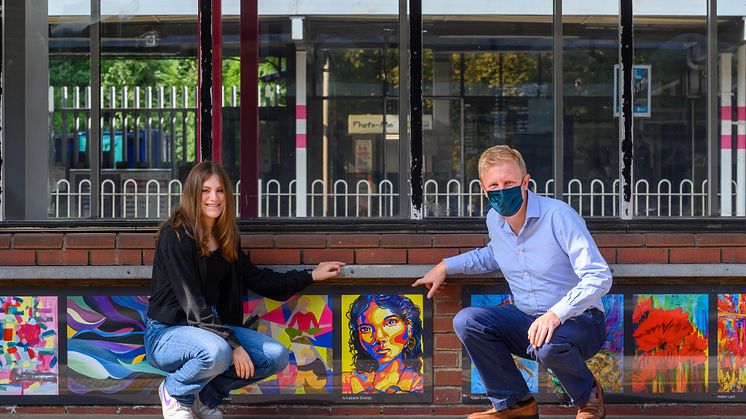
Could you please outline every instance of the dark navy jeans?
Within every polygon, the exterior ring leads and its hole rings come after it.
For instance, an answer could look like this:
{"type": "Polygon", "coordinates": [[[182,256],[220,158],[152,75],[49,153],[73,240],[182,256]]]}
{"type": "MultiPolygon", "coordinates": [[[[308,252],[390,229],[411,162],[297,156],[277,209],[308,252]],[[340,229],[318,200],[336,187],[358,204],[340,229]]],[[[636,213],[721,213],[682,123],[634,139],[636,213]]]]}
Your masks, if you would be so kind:
{"type": "Polygon", "coordinates": [[[578,316],[568,319],[556,328],[549,342],[536,349],[531,346],[528,339],[528,330],[536,317],[525,314],[513,305],[470,307],[462,309],[453,320],[454,330],[464,345],[483,382],[489,399],[497,410],[508,408],[528,396],[529,390],[511,355],[536,360],[555,374],[575,405],[584,405],[587,401],[594,383],[594,378],[584,361],[594,356],[604,344],[606,334],[604,314],[596,309],[590,309],[578,316]]]}
{"type": "Polygon", "coordinates": [[[232,348],[223,338],[209,331],[190,326],[174,326],[147,319],[144,341],[148,361],[154,366],[169,373],[165,380],[165,387],[169,394],[180,403],[187,406],[193,405],[195,394],[200,394],[202,402],[212,409],[221,404],[231,391],[245,386],[282,371],[287,366],[289,358],[288,350],[280,343],[271,338],[253,330],[241,327],[230,326],[241,344],[248,354],[255,368],[254,375],[248,380],[239,378],[232,364],[232,348]]]}

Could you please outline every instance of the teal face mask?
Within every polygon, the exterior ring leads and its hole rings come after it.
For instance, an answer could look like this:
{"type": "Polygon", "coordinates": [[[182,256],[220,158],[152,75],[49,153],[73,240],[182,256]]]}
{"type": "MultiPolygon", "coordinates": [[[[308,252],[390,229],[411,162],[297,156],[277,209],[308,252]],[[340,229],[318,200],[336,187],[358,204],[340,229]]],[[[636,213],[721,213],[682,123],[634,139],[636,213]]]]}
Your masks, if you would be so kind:
{"type": "Polygon", "coordinates": [[[488,199],[493,209],[503,216],[508,217],[517,213],[523,204],[523,197],[521,191],[521,185],[500,190],[493,190],[487,192],[488,199]]]}

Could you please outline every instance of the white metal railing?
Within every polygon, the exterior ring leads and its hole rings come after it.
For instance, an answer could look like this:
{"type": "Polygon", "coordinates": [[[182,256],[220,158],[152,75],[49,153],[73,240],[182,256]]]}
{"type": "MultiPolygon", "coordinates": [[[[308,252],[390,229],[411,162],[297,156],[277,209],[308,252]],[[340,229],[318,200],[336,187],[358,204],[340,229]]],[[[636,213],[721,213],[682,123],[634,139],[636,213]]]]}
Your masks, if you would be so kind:
{"type": "MultiPolygon", "coordinates": [[[[339,179],[326,186],[323,180],[312,180],[306,199],[310,217],[388,218],[397,216],[399,194],[390,180],[384,180],[377,183],[359,179],[354,183],[339,179]]],[[[102,180],[100,192],[100,217],[120,219],[164,219],[179,200],[183,184],[178,180],[148,179],[130,179],[117,182],[110,179],[102,180]]],[[[687,179],[676,183],[663,179],[654,183],[642,179],[634,182],[633,205],[636,217],[694,217],[707,215],[707,181],[697,182],[687,179]]],[[[478,179],[464,183],[456,179],[441,181],[430,179],[423,183],[423,214],[427,217],[483,217],[490,207],[480,188],[478,179]]],[[[583,216],[616,217],[618,211],[619,181],[605,182],[595,178],[587,181],[572,178],[567,184],[565,198],[567,203],[583,216]]],[[[90,217],[91,180],[84,179],[75,184],[63,178],[57,182],[51,196],[52,218],[71,219],[90,217]]],[[[260,180],[258,184],[259,195],[258,216],[275,218],[294,217],[296,213],[296,179],[284,185],[277,179],[260,180]]],[[[555,182],[550,179],[540,185],[531,179],[530,186],[538,195],[553,196],[555,182]]],[[[240,180],[235,185],[234,197],[238,213],[240,206],[240,180]]],[[[733,180],[734,192],[737,185],[733,180]]]]}

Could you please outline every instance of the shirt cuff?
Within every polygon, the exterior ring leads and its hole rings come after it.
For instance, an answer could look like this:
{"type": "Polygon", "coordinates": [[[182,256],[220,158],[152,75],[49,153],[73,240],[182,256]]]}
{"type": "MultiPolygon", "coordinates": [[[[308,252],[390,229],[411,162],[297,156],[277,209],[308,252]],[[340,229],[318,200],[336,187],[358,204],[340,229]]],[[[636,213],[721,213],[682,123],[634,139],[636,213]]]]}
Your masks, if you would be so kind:
{"type": "Polygon", "coordinates": [[[563,300],[561,300],[554,305],[554,306],[549,309],[550,310],[559,317],[561,323],[564,323],[568,318],[572,317],[572,308],[563,300]]]}
{"type": "Polygon", "coordinates": [[[463,258],[463,254],[459,255],[442,259],[446,266],[447,270],[447,275],[457,274],[461,274],[464,272],[463,265],[464,265],[462,260],[463,258]]]}

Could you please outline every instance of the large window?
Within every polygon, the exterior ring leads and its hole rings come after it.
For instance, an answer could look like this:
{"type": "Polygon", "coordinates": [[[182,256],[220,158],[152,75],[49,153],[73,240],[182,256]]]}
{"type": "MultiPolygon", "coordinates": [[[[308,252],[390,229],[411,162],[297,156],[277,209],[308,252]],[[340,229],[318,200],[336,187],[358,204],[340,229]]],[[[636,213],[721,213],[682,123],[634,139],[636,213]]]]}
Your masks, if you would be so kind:
{"type": "Polygon", "coordinates": [[[483,149],[496,144],[511,144],[524,154],[536,193],[563,199],[585,217],[620,217],[621,173],[629,173],[631,217],[746,216],[746,49],[742,48],[746,7],[735,2],[719,2],[717,14],[708,16],[707,1],[686,2],[674,10],[664,1],[603,0],[599,1],[564,0],[559,11],[552,0],[523,3],[446,2],[437,0],[395,0],[375,3],[298,1],[258,2],[257,15],[240,8],[242,2],[222,0],[220,48],[204,45],[223,60],[212,74],[214,109],[212,135],[207,140],[201,132],[197,61],[200,37],[213,34],[199,20],[199,1],[159,2],[140,0],[51,0],[27,3],[7,2],[4,24],[3,169],[2,220],[164,219],[178,199],[183,179],[211,142],[231,177],[238,201],[251,195],[259,217],[323,218],[327,217],[380,218],[483,216],[489,207],[479,190],[476,163],[483,149]],[[250,55],[259,79],[241,73],[242,20],[258,16],[258,56],[250,55]],[[241,84],[256,89],[257,135],[242,130],[241,84]],[[631,6],[633,57],[620,68],[621,6],[631,6]],[[620,108],[631,103],[631,164],[620,158],[620,108]],[[619,75],[632,78],[632,97],[621,96],[619,75]],[[249,179],[241,169],[256,165],[249,179]],[[412,159],[410,149],[423,151],[412,159]],[[421,85],[422,97],[412,97],[421,85]]]}

